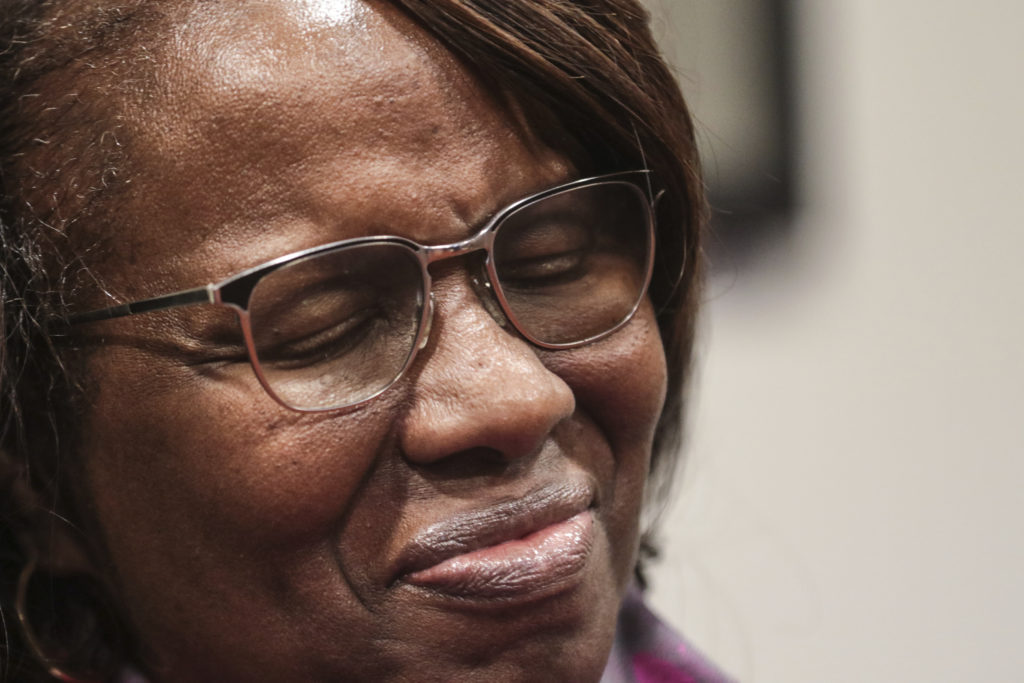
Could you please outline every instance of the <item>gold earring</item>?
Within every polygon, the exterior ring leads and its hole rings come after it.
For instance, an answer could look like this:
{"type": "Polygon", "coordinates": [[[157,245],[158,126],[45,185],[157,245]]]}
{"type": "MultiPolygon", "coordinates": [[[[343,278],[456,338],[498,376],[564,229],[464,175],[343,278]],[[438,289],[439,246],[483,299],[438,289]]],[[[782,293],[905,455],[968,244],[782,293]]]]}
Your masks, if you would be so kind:
{"type": "Polygon", "coordinates": [[[15,603],[15,608],[23,637],[29,648],[35,656],[46,668],[49,675],[55,679],[68,683],[97,683],[94,679],[79,678],[68,673],[62,669],[46,655],[36,634],[29,620],[26,607],[29,584],[37,568],[38,560],[37,554],[33,551],[21,572],[18,579],[15,603]]]}

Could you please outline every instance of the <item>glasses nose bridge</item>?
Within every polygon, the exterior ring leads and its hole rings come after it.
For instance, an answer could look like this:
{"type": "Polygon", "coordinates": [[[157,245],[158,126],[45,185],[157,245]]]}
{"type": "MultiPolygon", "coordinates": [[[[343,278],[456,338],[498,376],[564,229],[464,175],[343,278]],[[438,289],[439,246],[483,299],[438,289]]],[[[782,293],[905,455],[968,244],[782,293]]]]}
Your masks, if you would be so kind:
{"type": "MultiPolygon", "coordinates": [[[[478,299],[491,317],[503,328],[509,328],[511,323],[500,303],[492,284],[488,264],[491,258],[495,232],[490,224],[478,233],[464,240],[452,244],[423,246],[424,260],[424,268],[428,269],[433,264],[470,255],[479,251],[485,252],[483,267],[478,270],[471,269],[470,280],[478,299]]],[[[433,282],[428,273],[428,282],[433,282]]],[[[433,303],[433,291],[430,298],[433,303]]]]}
{"type": "Polygon", "coordinates": [[[484,251],[489,258],[494,238],[494,231],[486,228],[479,233],[458,242],[440,245],[423,245],[422,249],[425,255],[425,261],[424,265],[428,268],[435,263],[453,259],[470,254],[477,251],[484,251]]]}

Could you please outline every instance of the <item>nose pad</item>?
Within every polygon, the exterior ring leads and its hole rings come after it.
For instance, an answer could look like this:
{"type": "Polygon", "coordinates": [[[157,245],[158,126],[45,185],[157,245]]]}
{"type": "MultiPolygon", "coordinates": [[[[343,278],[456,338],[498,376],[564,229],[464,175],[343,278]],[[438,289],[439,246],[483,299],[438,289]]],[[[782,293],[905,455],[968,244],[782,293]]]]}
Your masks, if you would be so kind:
{"type": "Polygon", "coordinates": [[[426,347],[429,342],[434,314],[434,303],[435,301],[433,292],[429,292],[428,309],[425,327],[420,337],[419,345],[417,350],[421,351],[426,347]]]}
{"type": "Polygon", "coordinates": [[[666,190],[662,189],[657,193],[652,202],[652,207],[656,210],[661,201],[666,194],[666,190]]]}
{"type": "Polygon", "coordinates": [[[484,308],[500,327],[507,330],[513,329],[512,324],[499,304],[497,296],[489,279],[478,274],[472,276],[471,281],[475,291],[484,308]]]}

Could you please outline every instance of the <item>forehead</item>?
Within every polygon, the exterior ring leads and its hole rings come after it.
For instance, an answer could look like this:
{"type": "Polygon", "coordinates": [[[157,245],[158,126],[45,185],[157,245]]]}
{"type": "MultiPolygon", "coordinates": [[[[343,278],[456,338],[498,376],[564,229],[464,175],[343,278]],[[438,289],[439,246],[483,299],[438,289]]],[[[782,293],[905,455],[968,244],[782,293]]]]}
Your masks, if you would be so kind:
{"type": "MultiPolygon", "coordinates": [[[[176,27],[158,60],[158,87],[148,110],[156,151],[165,156],[182,156],[200,143],[213,152],[247,152],[253,161],[273,155],[276,162],[289,162],[330,153],[322,144],[344,142],[346,147],[413,154],[427,147],[448,117],[464,115],[467,101],[482,95],[476,83],[446,50],[387,4],[369,4],[361,0],[306,2],[299,0],[270,1],[243,1],[235,3],[197,3],[176,27]],[[408,117],[414,107],[420,116],[408,117]]],[[[478,107],[464,123],[471,123],[486,110],[478,107]]]]}
{"type": "Polygon", "coordinates": [[[399,233],[427,242],[450,240],[503,202],[565,176],[565,163],[536,142],[511,107],[501,104],[447,49],[390,5],[356,0],[195,3],[174,22],[176,26],[152,51],[152,85],[129,111],[135,188],[119,224],[114,260],[127,266],[118,274],[127,283],[146,273],[145,289],[188,286],[220,277],[292,250],[366,233],[399,233]]]}

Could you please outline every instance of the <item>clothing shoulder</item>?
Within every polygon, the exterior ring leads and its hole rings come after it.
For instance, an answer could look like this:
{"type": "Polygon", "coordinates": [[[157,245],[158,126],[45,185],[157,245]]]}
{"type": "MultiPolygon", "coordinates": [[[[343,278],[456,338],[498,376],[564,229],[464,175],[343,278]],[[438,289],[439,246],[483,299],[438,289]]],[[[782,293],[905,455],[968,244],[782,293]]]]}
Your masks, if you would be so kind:
{"type": "Polygon", "coordinates": [[[642,593],[634,587],[630,589],[620,610],[613,649],[601,683],[734,683],[733,679],[729,678],[651,611],[644,602],[642,593]]]}

